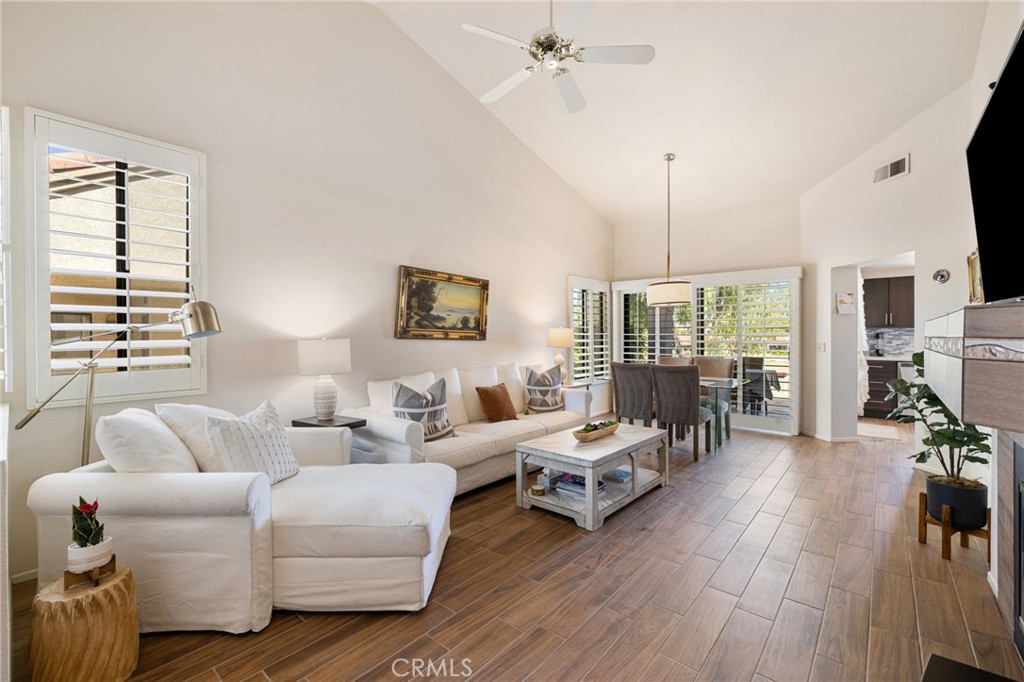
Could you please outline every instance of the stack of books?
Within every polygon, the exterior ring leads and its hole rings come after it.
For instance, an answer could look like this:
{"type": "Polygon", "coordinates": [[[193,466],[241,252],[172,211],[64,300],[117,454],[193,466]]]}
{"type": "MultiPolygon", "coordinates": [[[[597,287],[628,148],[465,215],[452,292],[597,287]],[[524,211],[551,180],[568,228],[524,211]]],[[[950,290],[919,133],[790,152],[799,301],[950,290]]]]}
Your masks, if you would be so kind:
{"type": "Polygon", "coordinates": [[[632,471],[630,466],[622,466],[602,475],[613,483],[626,482],[632,478],[632,471]]]}
{"type": "MultiPolygon", "coordinates": [[[[586,489],[585,479],[584,476],[565,473],[559,476],[555,481],[555,488],[560,491],[579,496],[584,496],[586,489]]],[[[598,479],[598,495],[604,492],[605,484],[603,480],[598,479]]]]}

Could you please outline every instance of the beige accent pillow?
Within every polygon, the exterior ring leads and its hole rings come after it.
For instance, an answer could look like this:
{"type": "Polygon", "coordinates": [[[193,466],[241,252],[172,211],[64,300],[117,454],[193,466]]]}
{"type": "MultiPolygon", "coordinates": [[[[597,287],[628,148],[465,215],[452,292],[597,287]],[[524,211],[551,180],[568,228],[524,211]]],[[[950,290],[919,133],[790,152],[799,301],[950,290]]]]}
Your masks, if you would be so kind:
{"type": "Polygon", "coordinates": [[[499,383],[497,368],[494,366],[470,370],[459,370],[458,372],[463,401],[469,421],[473,422],[486,421],[476,390],[476,386],[493,386],[499,383]]]}
{"type": "Polygon", "coordinates": [[[498,370],[499,380],[506,385],[513,404],[517,413],[521,413],[525,412],[526,399],[524,385],[521,372],[515,362],[502,365],[498,365],[498,370]]]}

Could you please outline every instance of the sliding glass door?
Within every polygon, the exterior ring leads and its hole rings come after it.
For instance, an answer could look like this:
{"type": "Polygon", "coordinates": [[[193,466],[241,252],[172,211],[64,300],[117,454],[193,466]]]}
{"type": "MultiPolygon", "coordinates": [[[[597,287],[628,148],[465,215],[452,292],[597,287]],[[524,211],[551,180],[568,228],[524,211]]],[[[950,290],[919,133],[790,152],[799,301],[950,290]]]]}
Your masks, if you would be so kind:
{"type": "Polygon", "coordinates": [[[733,375],[744,382],[732,395],[733,425],[798,434],[799,320],[799,294],[800,268],[785,269],[727,273],[693,277],[693,301],[690,305],[671,308],[652,308],[647,306],[644,291],[646,281],[622,282],[613,284],[615,356],[617,361],[654,363],[660,356],[705,356],[733,358],[733,375]]]}

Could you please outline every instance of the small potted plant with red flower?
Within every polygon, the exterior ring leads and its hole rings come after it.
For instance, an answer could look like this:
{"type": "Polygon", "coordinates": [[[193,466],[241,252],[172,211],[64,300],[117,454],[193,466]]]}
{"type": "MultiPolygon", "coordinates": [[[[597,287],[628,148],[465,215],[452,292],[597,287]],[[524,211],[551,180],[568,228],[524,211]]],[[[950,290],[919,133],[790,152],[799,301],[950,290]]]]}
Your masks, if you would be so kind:
{"type": "Polygon", "coordinates": [[[72,573],[85,573],[94,568],[105,565],[111,558],[113,551],[112,538],[104,535],[104,525],[97,520],[98,502],[88,503],[80,496],[78,505],[72,505],[72,542],[68,547],[68,570],[72,573]]]}

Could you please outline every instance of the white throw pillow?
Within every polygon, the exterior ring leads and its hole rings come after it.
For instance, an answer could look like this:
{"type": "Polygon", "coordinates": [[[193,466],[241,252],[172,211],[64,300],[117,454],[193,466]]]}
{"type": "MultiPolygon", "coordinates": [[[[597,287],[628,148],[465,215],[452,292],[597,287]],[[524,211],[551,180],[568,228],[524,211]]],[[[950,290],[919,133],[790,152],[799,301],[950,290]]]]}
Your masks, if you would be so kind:
{"type": "Polygon", "coordinates": [[[197,472],[198,468],[190,451],[178,437],[157,415],[143,409],[129,408],[114,415],[100,417],[97,421],[95,434],[101,453],[115,471],[121,473],[179,472],[197,472]]]}
{"type": "Polygon", "coordinates": [[[526,404],[525,389],[521,373],[515,362],[498,366],[499,381],[505,383],[511,398],[514,407],[517,413],[524,413],[526,404]]]}
{"type": "Polygon", "coordinates": [[[437,380],[433,372],[427,372],[415,375],[405,375],[394,379],[367,382],[367,388],[370,408],[378,413],[393,415],[392,399],[394,382],[399,382],[421,393],[425,392],[428,386],[432,385],[437,380]]]}
{"type": "Polygon", "coordinates": [[[453,427],[468,424],[470,420],[468,416],[463,398],[460,380],[458,370],[453,368],[444,372],[442,376],[445,379],[448,405],[448,415],[450,423],[453,427]]]}
{"type": "Polygon", "coordinates": [[[470,422],[487,421],[476,391],[476,387],[490,387],[499,383],[497,368],[494,366],[471,370],[458,370],[459,380],[462,393],[463,402],[470,422]]]}
{"type": "Polygon", "coordinates": [[[177,404],[157,404],[155,408],[157,414],[185,444],[191,452],[200,471],[214,471],[215,456],[212,451],[206,429],[206,417],[211,416],[221,418],[235,418],[234,414],[225,410],[199,405],[177,404]]]}
{"type": "Polygon", "coordinates": [[[212,451],[215,458],[214,471],[229,472],[262,472],[268,475],[271,485],[297,474],[300,467],[292,452],[285,430],[272,404],[265,400],[259,407],[247,414],[237,418],[207,417],[206,426],[212,451]]]}

